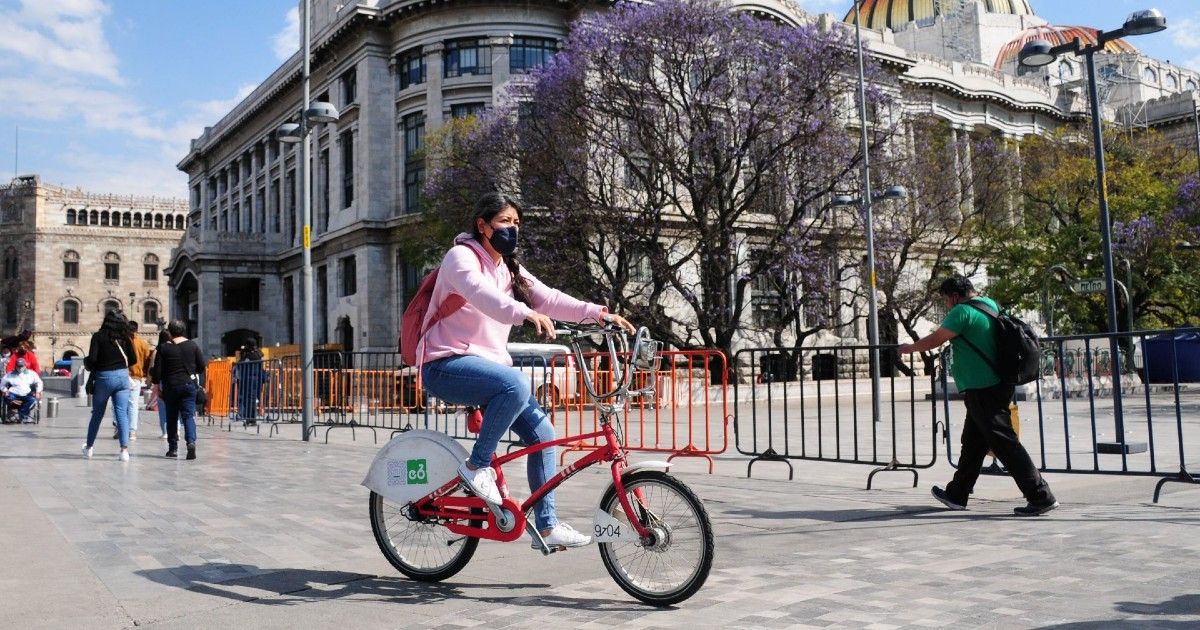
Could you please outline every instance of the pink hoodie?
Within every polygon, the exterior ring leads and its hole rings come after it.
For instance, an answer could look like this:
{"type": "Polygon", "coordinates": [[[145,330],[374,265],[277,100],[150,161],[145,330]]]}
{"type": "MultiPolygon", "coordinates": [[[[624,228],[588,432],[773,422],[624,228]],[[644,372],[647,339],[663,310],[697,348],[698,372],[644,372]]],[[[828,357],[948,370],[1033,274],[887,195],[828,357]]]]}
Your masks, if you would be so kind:
{"type": "Polygon", "coordinates": [[[455,239],[455,245],[463,244],[467,247],[451,247],[443,259],[426,316],[426,321],[452,292],[465,297],[467,302],[463,307],[435,324],[425,333],[419,353],[422,363],[455,355],[468,354],[482,357],[506,365],[513,365],[506,346],[512,326],[521,324],[530,313],[536,311],[553,319],[573,322],[598,321],[608,310],[603,306],[580,301],[542,283],[521,266],[521,275],[530,282],[532,308],[512,298],[512,275],[503,261],[493,266],[490,256],[470,233],[461,233],[455,239]]]}

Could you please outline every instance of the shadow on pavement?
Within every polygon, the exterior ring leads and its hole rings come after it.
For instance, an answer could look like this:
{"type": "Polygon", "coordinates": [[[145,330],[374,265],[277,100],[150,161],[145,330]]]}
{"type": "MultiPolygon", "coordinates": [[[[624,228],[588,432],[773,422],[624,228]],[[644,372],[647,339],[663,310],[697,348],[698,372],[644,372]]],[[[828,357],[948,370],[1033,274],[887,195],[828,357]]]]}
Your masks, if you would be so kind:
{"type": "Polygon", "coordinates": [[[466,594],[463,589],[549,589],[552,585],[540,583],[423,583],[400,577],[387,577],[332,570],[298,569],[262,569],[253,565],[218,563],[211,562],[200,565],[184,565],[170,568],[139,570],[136,574],[161,584],[241,602],[275,606],[363,596],[373,599],[412,604],[434,604],[450,600],[478,601],[496,604],[611,611],[645,611],[644,607],[628,600],[576,599],[553,595],[533,594],[514,596],[483,596],[466,594]]]}

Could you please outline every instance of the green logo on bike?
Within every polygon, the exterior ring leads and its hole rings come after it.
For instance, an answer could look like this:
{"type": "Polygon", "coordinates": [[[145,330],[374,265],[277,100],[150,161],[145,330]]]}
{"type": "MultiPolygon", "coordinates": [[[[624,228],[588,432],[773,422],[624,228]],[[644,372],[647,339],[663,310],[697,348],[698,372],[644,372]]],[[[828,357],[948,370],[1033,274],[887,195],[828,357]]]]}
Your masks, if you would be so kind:
{"type": "Polygon", "coordinates": [[[428,478],[426,459],[414,459],[412,460],[407,460],[407,482],[409,485],[420,484],[428,484],[428,478]]]}

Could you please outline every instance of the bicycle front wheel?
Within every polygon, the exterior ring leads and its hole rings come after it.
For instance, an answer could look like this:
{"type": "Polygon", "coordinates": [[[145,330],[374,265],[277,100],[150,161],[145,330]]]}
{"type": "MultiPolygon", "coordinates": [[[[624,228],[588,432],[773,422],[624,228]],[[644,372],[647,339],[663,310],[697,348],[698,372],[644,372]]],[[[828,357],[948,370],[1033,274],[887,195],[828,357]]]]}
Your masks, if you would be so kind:
{"type": "MultiPolygon", "coordinates": [[[[389,562],[403,574],[414,580],[429,582],[442,581],[458,573],[470,560],[477,548],[480,539],[458,535],[437,523],[412,519],[407,507],[394,504],[375,492],[371,492],[369,509],[373,533],[382,552],[389,562]]],[[[480,526],[481,522],[470,521],[473,525],[480,526]]]]}
{"type": "MultiPolygon", "coordinates": [[[[611,542],[598,544],[604,566],[620,587],[635,598],[655,606],[667,606],[686,600],[698,591],[706,580],[712,565],[714,553],[714,537],[710,520],[702,503],[690,488],[682,482],[660,471],[638,471],[624,478],[625,492],[639,522],[653,533],[650,539],[611,542]]],[[[610,486],[601,501],[601,509],[618,521],[627,523],[629,519],[621,505],[615,486],[610,486]]]]}

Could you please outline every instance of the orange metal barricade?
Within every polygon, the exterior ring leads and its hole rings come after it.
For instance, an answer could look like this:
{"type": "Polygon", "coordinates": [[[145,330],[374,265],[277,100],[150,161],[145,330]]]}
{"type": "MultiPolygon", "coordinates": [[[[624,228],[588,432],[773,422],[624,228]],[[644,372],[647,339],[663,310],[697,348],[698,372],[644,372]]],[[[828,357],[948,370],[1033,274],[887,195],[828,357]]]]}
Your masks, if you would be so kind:
{"type": "Polygon", "coordinates": [[[208,398],[205,415],[211,417],[227,418],[231,410],[232,374],[233,361],[227,359],[217,359],[209,362],[206,368],[205,388],[208,398]]]}
{"type": "MultiPolygon", "coordinates": [[[[668,461],[678,457],[702,457],[708,461],[710,473],[714,468],[712,455],[724,452],[728,446],[729,411],[726,397],[727,373],[725,355],[715,350],[661,352],[662,367],[656,373],[656,391],[653,398],[639,397],[631,400],[621,419],[625,448],[630,451],[670,453],[668,461]],[[721,382],[713,384],[711,375],[714,370],[719,371],[721,382]]],[[[589,401],[580,373],[574,367],[574,356],[565,355],[552,359],[548,373],[560,395],[562,405],[547,409],[560,437],[585,434],[599,430],[600,411],[589,401]]],[[[585,357],[597,388],[602,391],[612,387],[612,371],[607,368],[607,354],[589,353],[585,357]]],[[[638,371],[633,376],[632,389],[644,387],[650,371],[638,371]]],[[[588,450],[600,446],[596,440],[588,440],[564,451],[563,458],[571,450],[588,450]]]]}

